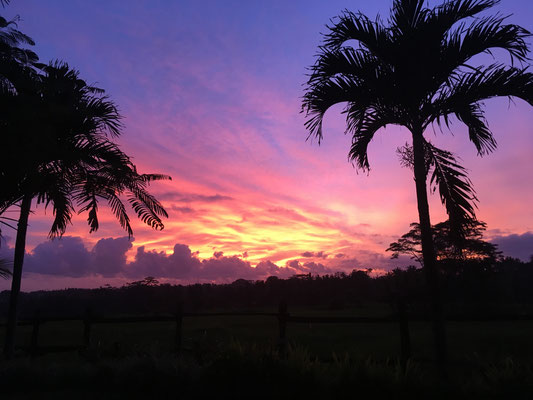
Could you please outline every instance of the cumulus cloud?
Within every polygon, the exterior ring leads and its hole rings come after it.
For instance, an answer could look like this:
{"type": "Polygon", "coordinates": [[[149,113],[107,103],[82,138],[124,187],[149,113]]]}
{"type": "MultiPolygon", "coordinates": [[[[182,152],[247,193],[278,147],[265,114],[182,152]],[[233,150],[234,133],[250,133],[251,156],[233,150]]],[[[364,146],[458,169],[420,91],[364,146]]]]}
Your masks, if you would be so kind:
{"type": "Polygon", "coordinates": [[[329,274],[334,272],[333,270],[321,263],[312,262],[308,262],[300,263],[300,261],[295,259],[296,260],[291,260],[287,262],[287,266],[295,271],[300,274],[306,274],[310,273],[314,275],[317,274],[329,274]]]}
{"type": "MultiPolygon", "coordinates": [[[[264,279],[271,275],[285,278],[302,273],[330,273],[329,269],[320,263],[308,262],[301,264],[297,259],[282,268],[270,260],[263,260],[254,267],[250,262],[244,259],[247,254],[242,254],[227,256],[221,251],[215,251],[212,257],[202,260],[198,258],[198,252],[193,252],[186,244],[176,244],[172,252],[168,254],[162,251],[148,250],[143,246],[137,247],[133,260],[127,261],[127,253],[132,247],[132,242],[126,237],[100,239],[90,251],[80,237],[66,236],[60,239],[43,242],[26,255],[24,268],[25,272],[56,277],[79,278],[92,278],[96,277],[137,279],[149,276],[160,278],[172,279],[186,283],[193,282],[230,282],[240,278],[252,280],[264,279]]],[[[0,250],[8,260],[12,258],[13,248],[4,245],[0,250]]]]}
{"type": "Polygon", "coordinates": [[[169,255],[163,252],[159,252],[154,250],[146,251],[144,246],[140,246],[137,250],[134,261],[125,266],[124,272],[126,276],[137,278],[149,276],[183,279],[190,278],[199,267],[201,263],[196,253],[191,252],[190,248],[183,244],[176,244],[173,249],[173,253],[169,255]]]}
{"type": "Polygon", "coordinates": [[[118,239],[108,238],[99,240],[93,248],[91,252],[91,262],[94,264],[93,271],[104,276],[113,276],[123,271],[126,264],[126,253],[132,246],[132,242],[126,237],[116,238],[118,239]]]}
{"type": "Polygon", "coordinates": [[[92,275],[101,275],[107,277],[114,276],[122,272],[126,263],[126,253],[132,246],[131,242],[127,237],[102,239],[98,241],[91,251],[86,248],[83,241],[80,237],[65,236],[63,238],[44,242],[36,246],[31,253],[27,254],[25,258],[24,271],[42,274],[72,277],[80,277],[92,275]]]}
{"type": "MultiPolygon", "coordinates": [[[[132,259],[128,261],[127,254],[132,248],[132,242],[126,237],[101,239],[89,250],[81,237],[66,236],[61,239],[43,242],[26,255],[24,271],[53,277],[86,278],[104,277],[108,279],[140,279],[150,275],[160,279],[174,280],[182,283],[203,282],[231,282],[237,279],[259,280],[273,275],[284,279],[297,274],[325,275],[340,271],[349,272],[354,269],[369,268],[381,268],[390,269],[398,263],[405,265],[412,264],[410,260],[390,260],[384,255],[369,251],[361,251],[357,258],[340,253],[330,258],[325,251],[306,251],[301,254],[302,259],[291,259],[283,266],[277,265],[273,259],[264,259],[254,267],[248,259],[246,252],[228,256],[221,251],[215,251],[210,258],[200,260],[198,251],[192,251],[187,244],[175,244],[172,252],[149,250],[142,246],[136,249],[132,259]]],[[[12,248],[4,244],[0,249],[0,257],[12,259],[12,248]]],[[[528,239],[527,234],[522,240],[528,239]]]]}
{"type": "Polygon", "coordinates": [[[533,255],[533,232],[528,232],[521,234],[514,234],[503,236],[496,236],[490,241],[498,246],[499,250],[501,250],[505,256],[509,256],[520,259],[523,261],[529,261],[531,256],[533,255]]]}
{"type": "Polygon", "coordinates": [[[80,237],[71,237],[67,236],[60,239],[43,242],[35,247],[32,253],[25,256],[24,271],[27,272],[72,277],[80,277],[90,274],[88,273],[94,266],[91,262],[91,256],[80,237]]]}
{"type": "Polygon", "coordinates": [[[323,258],[323,259],[327,258],[328,254],[327,254],[323,251],[315,252],[309,251],[307,251],[303,253],[302,252],[301,257],[310,258],[323,258]]]}

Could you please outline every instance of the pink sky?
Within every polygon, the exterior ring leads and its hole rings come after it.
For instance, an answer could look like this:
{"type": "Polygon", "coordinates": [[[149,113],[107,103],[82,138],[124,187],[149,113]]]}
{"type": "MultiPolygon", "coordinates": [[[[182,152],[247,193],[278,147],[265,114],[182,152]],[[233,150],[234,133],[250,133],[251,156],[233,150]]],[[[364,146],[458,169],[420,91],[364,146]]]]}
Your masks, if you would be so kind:
{"type": "MultiPolygon", "coordinates": [[[[108,282],[118,284],[152,274],[168,281],[227,281],[242,277],[253,279],[272,273],[323,272],[361,268],[389,269],[394,266],[384,250],[417,219],[414,185],[411,171],[400,167],[395,149],[410,139],[407,130],[391,126],[378,133],[370,146],[371,174],[357,174],[346,160],[350,138],[344,136],[344,122],[337,107],[327,114],[323,145],[305,141],[304,116],[299,113],[306,68],[312,64],[324,25],[344,8],[354,8],[354,1],[271,2],[262,4],[182,1],[172,5],[166,2],[143,2],[127,8],[122,2],[35,1],[14,2],[2,12],[4,16],[22,15],[19,28],[37,40],[36,50],[43,61],[60,58],[79,69],[83,78],[104,88],[120,107],[126,127],[119,143],[134,159],[140,171],[171,174],[173,181],[153,184],[152,192],[162,200],[170,215],[162,232],[156,232],[136,221],[131,245],[121,239],[125,234],[104,206],[101,210],[101,229],[90,236],[83,215],[76,218],[62,241],[48,242],[46,236],[52,220],[40,206],[30,218],[28,270],[23,282],[23,290],[77,286],[94,287],[108,282]],[[108,273],[93,264],[97,261],[108,266],[108,273]]],[[[437,131],[427,137],[455,152],[468,169],[479,199],[478,218],[488,224],[487,239],[510,238],[523,254],[533,253],[533,189],[531,171],[533,152],[533,110],[521,101],[494,100],[486,103],[486,116],[500,146],[493,154],[479,159],[460,122],[452,125],[453,134],[437,131]]],[[[510,20],[532,30],[533,9],[529,1],[506,1],[495,10],[513,15],[510,20]]],[[[387,14],[390,1],[355,4],[368,15],[387,14]]],[[[446,219],[437,194],[430,198],[433,223],[446,219]]],[[[9,282],[0,280],[0,289],[8,289],[9,282]]],[[[0,251],[9,252],[12,239],[0,251]]],[[[5,230],[6,237],[13,238],[15,233],[5,230]]]]}

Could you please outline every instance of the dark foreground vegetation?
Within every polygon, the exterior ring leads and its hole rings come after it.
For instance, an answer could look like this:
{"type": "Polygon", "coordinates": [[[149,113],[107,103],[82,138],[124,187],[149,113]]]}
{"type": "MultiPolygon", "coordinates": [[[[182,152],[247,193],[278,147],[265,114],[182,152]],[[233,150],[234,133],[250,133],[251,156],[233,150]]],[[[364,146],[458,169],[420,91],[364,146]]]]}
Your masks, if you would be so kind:
{"type": "Polygon", "coordinates": [[[208,361],[201,361],[197,358],[163,355],[154,350],[148,353],[120,358],[106,358],[90,362],[67,358],[60,360],[41,359],[37,360],[19,359],[0,366],[1,391],[11,398],[72,398],[139,398],[206,398],[223,394],[225,398],[251,398],[270,399],[274,398],[331,399],[363,398],[382,399],[500,399],[506,397],[514,399],[525,399],[533,396],[533,370],[530,365],[507,358],[493,364],[473,359],[470,365],[456,365],[448,382],[439,381],[425,363],[412,361],[403,369],[395,359],[376,360],[372,358],[354,359],[346,355],[340,355],[327,362],[316,358],[303,348],[293,348],[287,359],[280,359],[275,352],[256,346],[246,346],[234,343],[223,351],[212,355],[208,361]]]}
{"type": "MultiPolygon", "coordinates": [[[[94,325],[90,346],[83,347],[83,324],[81,320],[48,322],[41,326],[39,342],[43,347],[70,345],[74,350],[60,353],[42,353],[33,358],[19,349],[14,360],[0,362],[1,391],[17,398],[30,398],[38,393],[52,399],[82,394],[103,398],[145,397],[149,394],[165,398],[199,398],[224,393],[234,397],[283,398],[352,398],[356,395],[378,398],[500,398],[505,395],[514,398],[529,398],[533,393],[533,352],[529,343],[533,333],[533,292],[533,263],[509,258],[500,261],[442,262],[443,290],[446,297],[450,351],[449,381],[443,383],[436,372],[431,349],[431,326],[427,317],[427,297],[422,270],[411,267],[373,278],[368,271],[321,276],[300,275],[284,280],[272,276],[264,281],[239,280],[226,285],[198,284],[189,286],[160,284],[151,277],[117,288],[108,286],[95,289],[72,289],[26,293],[21,296],[22,320],[33,318],[36,309],[43,317],[82,317],[87,308],[100,315],[111,316],[174,314],[181,303],[185,312],[242,311],[276,313],[281,298],[288,302],[290,315],[384,317],[395,314],[397,299],[406,299],[413,356],[405,365],[401,363],[399,326],[396,322],[377,324],[287,324],[288,350],[286,358],[279,354],[278,323],[274,316],[220,316],[183,319],[183,343],[180,355],[173,352],[175,322],[159,322],[94,325]]],[[[20,326],[18,345],[26,348],[31,340],[32,326],[20,326]]],[[[5,311],[8,297],[5,291],[0,296],[0,307],[5,311]]]]}

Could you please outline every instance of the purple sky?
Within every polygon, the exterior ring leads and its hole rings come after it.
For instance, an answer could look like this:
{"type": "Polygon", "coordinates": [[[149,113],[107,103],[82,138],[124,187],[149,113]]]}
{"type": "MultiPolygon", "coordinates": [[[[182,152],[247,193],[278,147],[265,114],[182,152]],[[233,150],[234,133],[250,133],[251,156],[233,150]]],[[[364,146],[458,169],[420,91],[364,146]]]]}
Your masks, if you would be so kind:
{"type": "MultiPolygon", "coordinates": [[[[77,217],[64,239],[51,242],[45,238],[52,219],[40,208],[31,216],[23,290],[116,284],[151,275],[170,281],[230,281],[240,277],[255,279],[271,274],[287,275],[296,272],[322,272],[370,267],[384,271],[394,266],[384,250],[417,219],[412,172],[400,167],[395,150],[409,139],[408,132],[392,126],[377,134],[370,148],[371,174],[357,174],[346,160],[350,139],[344,136],[344,122],[337,106],[326,115],[325,140],[321,146],[305,141],[304,116],[299,113],[306,68],[312,64],[326,23],[344,9],[359,10],[372,17],[379,13],[386,18],[391,0],[355,1],[60,1],[14,1],[1,12],[5,17],[22,16],[18,28],[35,39],[41,61],[61,59],[80,70],[83,78],[104,88],[119,106],[126,125],[120,143],[142,171],[171,174],[173,182],[153,184],[152,190],[164,203],[171,215],[163,232],[155,232],[136,222],[135,240],[130,243],[104,206],[101,230],[89,236],[84,216],[77,217]]],[[[487,118],[499,144],[497,152],[480,159],[460,123],[452,124],[453,135],[436,131],[431,140],[457,153],[468,168],[479,199],[478,218],[488,223],[487,238],[499,243],[506,253],[526,260],[533,251],[533,189],[531,171],[533,152],[533,110],[520,100],[510,106],[506,98],[486,102],[487,118]]],[[[509,20],[533,31],[533,1],[504,0],[494,11],[512,15],[509,20]]],[[[430,197],[432,218],[434,223],[446,218],[437,196],[430,197]]],[[[0,249],[8,257],[15,233],[5,230],[8,241],[0,249]]],[[[0,289],[8,289],[9,281],[0,281],[0,289]]]]}

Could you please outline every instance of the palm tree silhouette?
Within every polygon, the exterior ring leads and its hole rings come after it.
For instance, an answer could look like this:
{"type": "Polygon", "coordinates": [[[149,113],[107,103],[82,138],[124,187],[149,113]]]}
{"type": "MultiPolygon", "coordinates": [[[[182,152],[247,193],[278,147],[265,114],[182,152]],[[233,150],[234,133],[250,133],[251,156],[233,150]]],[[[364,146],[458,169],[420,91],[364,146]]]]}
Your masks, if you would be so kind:
{"type": "Polygon", "coordinates": [[[379,17],[373,21],[363,14],[344,11],[328,28],[308,80],[303,102],[309,136],[322,140],[322,121],[327,110],[336,103],[347,103],[345,110],[347,124],[346,132],[353,137],[348,157],[360,170],[369,171],[367,147],[377,131],[386,125],[394,124],[406,127],[412,133],[412,144],[403,149],[404,158],[414,171],[425,275],[430,292],[436,357],[444,373],[446,359],[446,339],[442,308],[439,292],[427,194],[427,177],[431,174],[430,184],[439,189],[440,197],[448,213],[453,232],[460,237],[462,225],[470,218],[474,218],[475,194],[465,171],[457,162],[453,154],[438,148],[425,139],[424,133],[429,124],[448,125],[449,117],[454,116],[467,125],[470,139],[481,156],[496,149],[496,142],[486,123],[481,101],[498,96],[518,97],[533,105],[533,75],[524,68],[495,63],[487,66],[474,64],[473,57],[483,53],[492,54],[491,49],[502,49],[508,52],[512,60],[521,64],[526,60],[529,50],[525,40],[531,33],[519,26],[505,23],[505,17],[477,15],[497,4],[500,0],[451,0],[433,8],[425,8],[423,0],[394,0],[387,25],[379,17]],[[357,45],[350,45],[349,40],[355,41],[357,45]]]}
{"type": "MultiPolygon", "coordinates": [[[[10,78],[24,70],[31,70],[39,66],[37,55],[29,49],[22,47],[26,45],[33,46],[34,42],[31,38],[20,31],[16,29],[17,25],[18,17],[12,20],[7,20],[0,15],[0,96],[2,103],[11,99],[10,95],[15,93],[15,89],[10,78]]],[[[0,277],[8,279],[11,275],[10,264],[8,260],[0,259],[0,277]]],[[[2,214],[6,211],[0,208],[0,240],[2,237],[2,226],[13,227],[12,223],[17,221],[2,214]]],[[[9,4],[9,0],[0,0],[0,5],[4,7],[9,4]]],[[[4,171],[0,169],[0,178],[4,171]]],[[[6,187],[1,190],[7,190],[6,187]]]]}
{"type": "Polygon", "coordinates": [[[13,265],[13,276],[4,353],[9,358],[13,352],[17,300],[20,288],[28,220],[33,200],[46,207],[51,206],[54,217],[49,235],[52,239],[64,233],[76,209],[80,212],[87,212],[90,232],[96,231],[99,225],[97,213],[100,200],[107,201],[120,224],[131,236],[133,232],[125,205],[121,198],[123,194],[141,220],[155,229],[163,229],[162,217],[168,217],[166,211],[157,199],[148,192],[147,188],[150,182],[171,177],[158,174],[139,174],[130,159],[110,138],[119,136],[121,129],[120,116],[116,107],[104,94],[103,90],[90,86],[80,78],[78,72],[70,68],[65,63],[55,62],[43,68],[41,73],[37,74],[33,71],[23,70],[11,78],[15,92],[4,92],[2,98],[6,113],[1,122],[6,133],[0,165],[0,187],[5,188],[0,197],[0,214],[15,204],[20,207],[13,265]]]}

